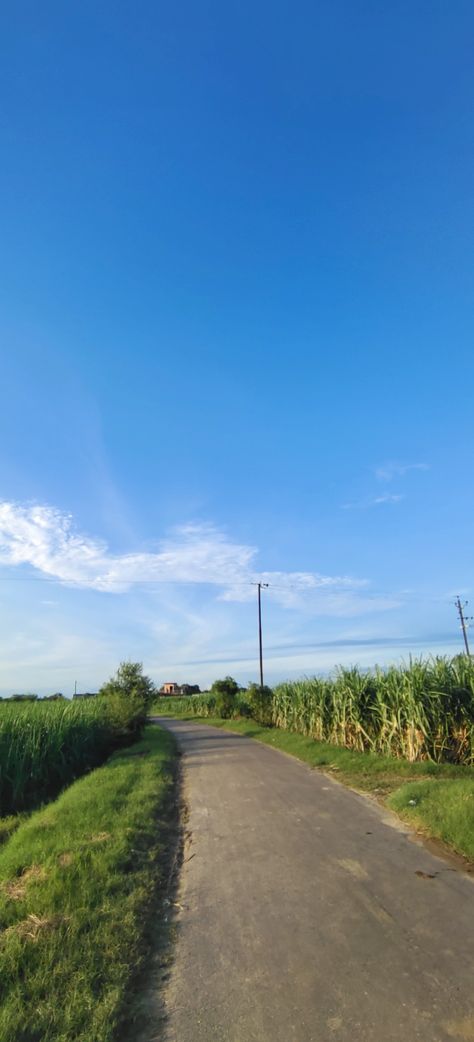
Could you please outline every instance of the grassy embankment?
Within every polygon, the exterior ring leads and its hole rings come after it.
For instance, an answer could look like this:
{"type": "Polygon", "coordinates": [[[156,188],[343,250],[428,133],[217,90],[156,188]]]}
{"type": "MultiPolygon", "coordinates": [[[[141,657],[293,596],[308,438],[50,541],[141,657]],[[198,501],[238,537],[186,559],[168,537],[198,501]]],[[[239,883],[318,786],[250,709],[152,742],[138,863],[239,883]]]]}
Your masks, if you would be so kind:
{"type": "MultiPolygon", "coordinates": [[[[123,1040],[136,1010],[129,990],[149,951],[149,923],[151,909],[166,893],[176,829],[175,791],[172,764],[175,750],[171,736],[155,727],[148,727],[144,739],[128,749],[113,754],[107,762],[71,785],[52,803],[22,819],[17,829],[0,848],[0,1042],[109,1042],[123,1040]]],[[[167,932],[163,917],[153,917],[154,946],[158,929],[167,932]]]]}
{"type": "Polygon", "coordinates": [[[152,709],[158,713],[205,719],[209,724],[230,729],[271,745],[337,777],[340,781],[358,790],[372,794],[425,833],[438,838],[469,859],[474,860],[474,664],[461,656],[453,660],[435,660],[412,663],[407,667],[363,674],[355,670],[339,670],[333,679],[311,678],[277,687],[268,708],[269,727],[250,718],[243,691],[235,710],[236,718],[224,720],[214,717],[212,697],[166,700],[159,700],[152,709]]]}

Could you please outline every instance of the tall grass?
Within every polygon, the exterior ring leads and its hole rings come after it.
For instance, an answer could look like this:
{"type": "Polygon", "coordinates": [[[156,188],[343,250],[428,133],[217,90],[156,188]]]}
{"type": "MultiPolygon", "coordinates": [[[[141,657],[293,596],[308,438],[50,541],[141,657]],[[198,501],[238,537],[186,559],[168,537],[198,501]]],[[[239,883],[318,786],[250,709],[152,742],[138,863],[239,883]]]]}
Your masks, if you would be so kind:
{"type": "MultiPolygon", "coordinates": [[[[403,758],[410,762],[425,760],[470,765],[474,764],[474,662],[464,655],[449,659],[442,657],[412,660],[407,665],[367,671],[338,668],[330,678],[310,677],[278,685],[274,690],[271,707],[271,721],[275,726],[355,751],[370,751],[381,755],[403,758]]],[[[153,711],[209,717],[217,714],[214,695],[203,695],[184,699],[160,699],[153,705],[153,711]]],[[[233,717],[253,715],[246,693],[242,690],[236,698],[233,717]]]]}
{"type": "Polygon", "coordinates": [[[412,762],[423,759],[472,765],[474,761],[474,663],[464,655],[450,659],[441,657],[411,661],[407,665],[363,672],[357,669],[338,669],[332,678],[326,679],[314,677],[281,684],[273,692],[273,722],[277,726],[351,749],[404,758],[412,762]]]}
{"type": "Polygon", "coordinates": [[[61,789],[88,770],[103,762],[112,750],[129,743],[139,733],[144,707],[141,701],[117,696],[113,697],[97,697],[86,701],[64,702],[0,704],[0,817],[37,806],[58,794],[61,789]]]}

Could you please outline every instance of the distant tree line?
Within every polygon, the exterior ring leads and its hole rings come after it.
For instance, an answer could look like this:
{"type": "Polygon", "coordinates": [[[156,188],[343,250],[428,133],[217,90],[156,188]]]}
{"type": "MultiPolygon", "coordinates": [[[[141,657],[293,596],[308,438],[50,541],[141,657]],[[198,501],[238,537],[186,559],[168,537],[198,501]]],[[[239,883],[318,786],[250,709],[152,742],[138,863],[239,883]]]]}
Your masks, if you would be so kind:
{"type": "Polygon", "coordinates": [[[57,692],[51,695],[44,696],[41,698],[35,693],[16,693],[4,698],[0,695],[0,701],[23,702],[48,701],[55,701],[65,699],[65,697],[61,692],[57,692]]]}

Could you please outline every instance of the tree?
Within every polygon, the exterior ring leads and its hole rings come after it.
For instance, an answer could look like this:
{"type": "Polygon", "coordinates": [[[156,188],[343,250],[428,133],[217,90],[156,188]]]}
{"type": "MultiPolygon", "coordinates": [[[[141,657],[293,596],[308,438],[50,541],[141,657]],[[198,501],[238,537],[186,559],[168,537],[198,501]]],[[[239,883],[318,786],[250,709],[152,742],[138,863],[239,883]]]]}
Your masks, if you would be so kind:
{"type": "Polygon", "coordinates": [[[186,683],[181,685],[181,694],[184,695],[189,696],[200,693],[200,689],[199,685],[191,685],[186,683]]]}
{"type": "Polygon", "coordinates": [[[224,679],[214,681],[211,688],[211,693],[216,695],[223,694],[229,695],[232,697],[236,695],[239,690],[239,686],[235,679],[227,675],[224,679]]]}
{"type": "Polygon", "coordinates": [[[239,685],[232,677],[228,676],[223,679],[217,680],[212,684],[211,693],[215,698],[215,708],[217,715],[222,718],[227,719],[231,717],[235,711],[236,696],[239,690],[239,685]]]}
{"type": "Polygon", "coordinates": [[[122,661],[119,666],[116,673],[99,691],[99,695],[121,695],[131,698],[141,699],[147,709],[157,694],[156,687],[151,679],[143,673],[143,667],[142,663],[127,661],[122,661]]]}

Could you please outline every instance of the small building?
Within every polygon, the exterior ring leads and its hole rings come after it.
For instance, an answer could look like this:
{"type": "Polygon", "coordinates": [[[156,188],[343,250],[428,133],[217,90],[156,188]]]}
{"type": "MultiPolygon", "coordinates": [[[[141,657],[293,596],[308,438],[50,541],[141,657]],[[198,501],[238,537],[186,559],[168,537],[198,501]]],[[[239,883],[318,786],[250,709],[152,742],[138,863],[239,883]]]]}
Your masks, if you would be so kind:
{"type": "Polygon", "coordinates": [[[199,685],[184,684],[180,685],[175,682],[165,682],[159,690],[159,696],[168,697],[198,694],[200,693],[199,685]]]}
{"type": "Polygon", "coordinates": [[[87,698],[96,697],[97,693],[95,692],[74,692],[73,697],[73,699],[82,699],[87,698]]]}
{"type": "Polygon", "coordinates": [[[181,689],[179,685],[175,682],[168,682],[164,683],[160,689],[160,694],[168,696],[176,695],[181,693],[181,689]]]}

